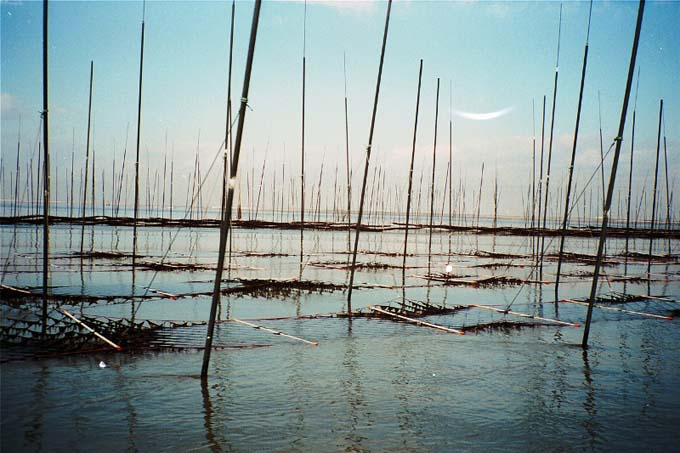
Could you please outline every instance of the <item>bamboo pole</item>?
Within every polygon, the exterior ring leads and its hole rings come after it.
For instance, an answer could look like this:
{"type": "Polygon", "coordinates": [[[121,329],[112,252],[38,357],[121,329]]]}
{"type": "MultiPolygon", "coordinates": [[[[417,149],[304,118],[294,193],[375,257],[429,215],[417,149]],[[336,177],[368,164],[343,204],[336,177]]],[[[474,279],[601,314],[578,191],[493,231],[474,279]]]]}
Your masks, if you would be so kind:
{"type": "Polygon", "coordinates": [[[80,247],[81,263],[84,250],[84,243],[85,225],[87,194],[88,180],[90,149],[91,112],[92,110],[93,84],[93,61],[91,61],[90,70],[89,98],[88,105],[88,114],[86,148],[86,153],[85,170],[83,190],[82,209],[81,213],[83,221],[82,220],[81,235],[80,247]]]}
{"type": "Polygon", "coordinates": [[[428,251],[428,275],[431,270],[431,259],[433,227],[434,205],[435,183],[436,159],[437,136],[438,122],[439,100],[440,79],[437,77],[435,112],[435,118],[434,129],[432,171],[430,195],[430,209],[429,228],[428,251]]]}
{"type": "Polygon", "coordinates": [[[465,331],[450,328],[435,324],[411,318],[390,312],[377,307],[371,306],[366,307],[373,311],[386,315],[398,318],[408,322],[410,322],[420,326],[424,326],[432,328],[450,333],[454,333],[460,335],[465,335],[465,331]]]}
{"type": "Polygon", "coordinates": [[[402,285],[405,286],[405,278],[406,260],[408,248],[408,238],[411,203],[414,164],[417,136],[417,130],[421,87],[422,77],[423,61],[421,58],[420,60],[417,94],[415,110],[414,128],[411,157],[409,171],[406,212],[404,239],[404,247],[402,267],[402,285]]]}
{"type": "Polygon", "coordinates": [[[45,336],[47,327],[47,306],[49,275],[49,211],[50,189],[50,170],[49,147],[49,130],[48,115],[49,111],[48,92],[48,1],[44,0],[43,5],[43,108],[42,112],[43,132],[44,169],[43,174],[44,178],[43,193],[43,290],[42,317],[42,334],[45,336]]]}
{"type": "Polygon", "coordinates": [[[654,234],[656,215],[657,188],[659,167],[661,135],[663,112],[663,99],[660,99],[659,108],[658,131],[657,139],[656,156],[652,198],[652,213],[650,227],[650,231],[649,254],[648,258],[647,275],[651,274],[651,268],[654,234]]]}
{"type": "Polygon", "coordinates": [[[361,221],[362,221],[366,183],[368,174],[375,122],[377,111],[380,85],[389,25],[389,22],[392,0],[388,0],[385,25],[379,66],[370,129],[368,143],[366,150],[366,155],[359,208],[356,225],[355,237],[350,275],[348,286],[347,311],[351,319],[351,304],[352,290],[354,279],[361,221]]]}
{"type": "MultiPolygon", "coordinates": [[[[559,67],[560,42],[561,36],[562,10],[562,4],[560,4],[560,11],[558,31],[557,53],[555,71],[553,93],[551,120],[549,138],[548,152],[545,187],[543,210],[543,231],[545,232],[546,228],[550,178],[553,138],[555,119],[556,100],[558,83],[559,67]]],[[[545,234],[543,234],[541,238],[541,266],[540,279],[542,279],[542,270],[545,251],[545,234]]]]}
{"type": "Polygon", "coordinates": [[[134,216],[133,229],[132,272],[133,284],[134,284],[135,271],[137,247],[137,230],[139,203],[139,164],[140,154],[141,132],[141,116],[142,104],[143,72],[144,49],[145,15],[145,2],[143,5],[143,18],[141,26],[140,57],[138,89],[137,127],[136,149],[135,166],[134,205],[133,218],[134,216]]]}
{"type": "MultiPolygon", "coordinates": [[[[592,307],[607,310],[637,315],[654,318],[661,319],[672,320],[673,318],[669,316],[665,316],[653,314],[624,309],[614,307],[610,307],[597,304],[592,304],[592,307]]],[[[571,299],[563,299],[560,301],[575,304],[589,306],[588,302],[583,302],[571,299]]]]}
{"type": "Polygon", "coordinates": [[[302,99],[301,122],[301,200],[300,213],[301,217],[300,224],[300,251],[299,274],[299,278],[302,279],[304,264],[304,230],[305,198],[305,114],[306,74],[306,27],[307,5],[306,0],[304,6],[303,29],[303,47],[302,70],[302,99]]]}
{"type": "MultiPolygon", "coordinates": [[[[664,159],[665,172],[666,198],[666,206],[667,210],[666,225],[668,231],[670,232],[671,228],[671,194],[669,188],[668,162],[667,155],[666,135],[665,128],[665,118],[664,116],[663,127],[663,137],[664,159]]],[[[671,242],[671,237],[669,234],[668,241],[668,254],[669,258],[672,254],[671,242]]]]}
{"type": "Polygon", "coordinates": [[[346,167],[347,193],[347,212],[348,242],[348,252],[351,248],[351,200],[352,196],[351,185],[351,177],[350,152],[349,148],[348,115],[347,83],[346,66],[346,60],[344,52],[343,55],[343,64],[344,86],[344,102],[345,124],[345,145],[346,167]]]}
{"type": "MultiPolygon", "coordinates": [[[[640,76],[640,67],[638,67],[638,72],[637,76],[636,89],[632,119],[631,134],[630,162],[628,184],[627,206],[626,217],[626,230],[630,230],[631,209],[632,187],[633,164],[634,160],[635,127],[636,125],[636,110],[640,76]]],[[[624,273],[627,273],[628,256],[629,248],[629,235],[626,235],[625,242],[625,269],[624,273]]]]}
{"type": "Polygon", "coordinates": [[[83,322],[78,319],[66,310],[61,310],[63,314],[64,314],[93,334],[100,339],[120,352],[123,348],[105,337],[97,332],[89,326],[83,322]]]}
{"type": "Polygon", "coordinates": [[[19,197],[20,163],[21,134],[21,117],[19,117],[18,134],[17,144],[16,165],[16,172],[14,184],[14,198],[13,215],[15,218],[18,214],[19,197]]]}
{"type": "Polygon", "coordinates": [[[220,300],[220,288],[224,264],[226,244],[230,229],[232,208],[243,132],[250,82],[261,4],[261,0],[255,1],[248,51],[239,112],[236,138],[234,146],[234,154],[230,171],[229,186],[227,196],[227,206],[221,219],[218,263],[214,285],[210,315],[207,330],[206,341],[201,374],[202,380],[207,378],[210,356],[212,348],[215,321],[217,310],[220,300]]]}
{"type": "Polygon", "coordinates": [[[615,153],[613,160],[608,190],[602,222],[600,238],[598,246],[597,261],[595,266],[586,320],[582,342],[583,349],[587,347],[589,333],[592,316],[592,310],[597,290],[599,274],[607,231],[609,209],[611,205],[613,194],[617,168],[619,159],[623,134],[625,125],[627,109],[634,71],[643,16],[645,0],[640,0],[635,33],[631,53],[630,63],[624,97],[618,132],[615,140],[616,144],[615,153]]]}
{"type": "Polygon", "coordinates": [[[557,320],[518,312],[508,310],[504,310],[484,305],[470,304],[469,306],[496,312],[504,314],[509,314],[515,316],[526,318],[568,326],[573,327],[580,327],[580,323],[574,323],[557,320]]]}
{"type": "MultiPolygon", "coordinates": [[[[536,192],[536,138],[535,115],[535,100],[536,99],[532,98],[532,166],[531,198],[531,217],[530,226],[532,230],[535,226],[536,192]]],[[[531,236],[531,249],[533,255],[534,249],[534,239],[535,235],[533,233],[531,236]]]]}
{"type": "Polygon", "coordinates": [[[591,0],[589,10],[589,15],[583,61],[579,95],[574,136],[570,163],[568,171],[568,181],[566,190],[566,194],[564,206],[564,213],[560,237],[560,245],[559,250],[555,284],[555,300],[559,300],[559,287],[564,248],[567,225],[570,213],[570,200],[571,190],[578,138],[584,87],[587,65],[592,7],[592,0],[591,0]]]}
{"type": "Polygon", "coordinates": [[[267,328],[263,326],[259,326],[252,323],[235,318],[231,318],[230,321],[237,322],[251,327],[256,329],[265,331],[273,334],[303,342],[310,345],[314,346],[318,346],[319,344],[318,342],[310,341],[291,335],[282,332],[267,328]]]}
{"type": "MultiPolygon", "coordinates": [[[[226,208],[227,186],[227,179],[233,160],[233,135],[231,130],[232,124],[232,101],[231,84],[232,78],[233,56],[234,29],[235,11],[235,0],[232,0],[230,27],[229,54],[227,90],[227,107],[225,133],[225,156],[223,180],[223,197],[221,205],[222,216],[226,208]]],[[[229,235],[228,242],[228,269],[231,270],[232,252],[232,235],[229,235]]],[[[231,222],[231,216],[229,216],[229,222],[231,222]]]]}
{"type": "MultiPolygon", "coordinates": [[[[536,223],[537,229],[540,229],[542,205],[543,172],[545,136],[545,125],[546,103],[546,94],[543,97],[542,117],[541,136],[540,158],[539,167],[539,173],[537,197],[538,199],[538,207],[536,223]]],[[[539,280],[542,280],[542,276],[543,270],[539,252],[540,243],[540,239],[537,238],[535,246],[536,246],[535,254],[537,262],[539,266],[539,280]]],[[[541,236],[543,235],[543,231],[541,229],[541,236]]]]}
{"type": "MultiPolygon", "coordinates": [[[[453,156],[453,149],[452,142],[453,144],[452,121],[452,81],[450,81],[449,118],[449,164],[448,168],[449,188],[449,227],[453,225],[453,172],[452,174],[453,166],[452,162],[453,156]]],[[[451,231],[449,231],[448,240],[448,253],[450,259],[451,251],[451,231]]]]}

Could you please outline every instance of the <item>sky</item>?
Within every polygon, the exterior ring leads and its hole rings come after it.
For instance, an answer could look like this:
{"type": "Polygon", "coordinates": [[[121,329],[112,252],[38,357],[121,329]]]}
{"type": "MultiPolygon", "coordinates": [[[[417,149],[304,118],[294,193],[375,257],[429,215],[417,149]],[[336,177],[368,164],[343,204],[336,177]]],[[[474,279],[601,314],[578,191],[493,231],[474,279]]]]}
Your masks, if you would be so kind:
{"type": "MultiPolygon", "coordinates": [[[[467,209],[472,209],[483,163],[486,177],[481,204],[482,215],[492,212],[492,181],[497,177],[500,194],[498,209],[500,215],[522,215],[531,181],[534,129],[540,152],[542,102],[546,95],[546,166],[558,38],[560,28],[559,70],[552,155],[551,192],[564,191],[573,138],[590,2],[397,1],[393,2],[371,159],[371,175],[376,167],[385,175],[385,190],[398,195],[403,205],[412,143],[419,60],[424,64],[414,174],[429,186],[434,145],[436,85],[440,78],[439,111],[435,184],[443,194],[449,155],[449,120],[453,131],[453,185],[466,187],[467,209]],[[502,111],[499,117],[481,120],[474,115],[502,111]]],[[[145,33],[140,164],[142,174],[162,174],[164,159],[174,160],[176,204],[184,202],[198,152],[203,177],[219,152],[225,131],[231,1],[148,1],[144,12],[142,1],[52,1],[49,5],[50,148],[58,200],[65,200],[73,152],[76,179],[84,166],[90,61],[94,62],[92,144],[96,154],[97,176],[105,168],[105,198],[109,198],[112,161],[119,167],[127,144],[126,171],[132,171],[135,140],[141,24],[144,13],[145,33]]],[[[386,12],[386,1],[263,1],[254,60],[239,172],[242,186],[255,173],[256,184],[266,156],[265,185],[289,193],[291,183],[299,184],[301,136],[302,57],[306,59],[306,190],[317,184],[323,164],[322,190],[329,194],[345,174],[345,73],[348,104],[349,141],[354,188],[361,183],[386,12]]],[[[638,54],[639,90],[633,87],[616,187],[619,197],[627,191],[632,110],[636,111],[633,197],[651,193],[656,154],[659,102],[663,97],[671,191],[677,193],[680,170],[680,139],[680,1],[650,2],[646,4],[638,54]]],[[[575,169],[576,182],[580,191],[598,168],[600,115],[605,151],[617,133],[639,3],[630,1],[597,1],[593,3],[588,60],[575,169]]],[[[15,170],[17,142],[21,128],[21,168],[37,155],[42,97],[42,2],[1,0],[1,111],[3,196],[7,198],[10,175],[15,170]]],[[[251,1],[237,1],[236,8],[232,90],[236,113],[241,91],[253,6],[251,1]]],[[[215,166],[205,182],[204,201],[210,205],[218,204],[220,168],[215,166]]],[[[596,194],[602,189],[599,176],[590,184],[596,194]]],[[[680,205],[675,195],[673,211],[680,205]]]]}

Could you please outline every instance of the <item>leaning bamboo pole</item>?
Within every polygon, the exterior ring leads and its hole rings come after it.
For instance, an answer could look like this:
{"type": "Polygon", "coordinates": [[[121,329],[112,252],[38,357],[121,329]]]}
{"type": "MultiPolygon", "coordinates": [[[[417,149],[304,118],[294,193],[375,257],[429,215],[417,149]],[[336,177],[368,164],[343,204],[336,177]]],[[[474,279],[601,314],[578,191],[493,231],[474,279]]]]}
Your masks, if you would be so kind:
{"type": "Polygon", "coordinates": [[[573,323],[554,319],[541,317],[539,316],[517,312],[509,310],[504,310],[489,306],[485,305],[474,304],[470,304],[469,306],[481,309],[497,312],[497,313],[508,314],[515,316],[546,322],[573,327],[580,327],[580,323],[573,323]]]}
{"type": "MultiPolygon", "coordinates": [[[[225,131],[225,152],[223,174],[223,186],[221,208],[222,217],[226,208],[227,188],[227,177],[229,173],[229,169],[233,160],[233,135],[231,131],[232,123],[232,100],[231,87],[233,60],[234,26],[235,14],[235,0],[232,0],[230,27],[229,54],[228,65],[227,98],[227,107],[225,131]]],[[[231,270],[232,252],[232,234],[228,239],[228,269],[231,270]]],[[[229,220],[231,223],[231,216],[229,220]]]]}
{"type": "Polygon", "coordinates": [[[45,335],[47,328],[47,308],[49,273],[49,211],[50,189],[50,167],[49,150],[48,95],[48,1],[44,0],[43,5],[43,109],[41,113],[43,126],[43,134],[44,168],[43,175],[44,179],[43,202],[43,285],[42,291],[43,295],[42,310],[42,334],[45,335]]]}
{"type": "Polygon", "coordinates": [[[431,261],[433,226],[435,186],[436,156],[438,122],[439,102],[439,96],[440,80],[438,77],[437,80],[435,110],[435,120],[434,129],[432,169],[430,197],[430,207],[429,228],[428,251],[428,274],[430,274],[431,268],[431,261]]]}
{"type": "Polygon", "coordinates": [[[91,119],[93,88],[93,61],[91,61],[90,72],[89,94],[88,109],[87,135],[86,148],[85,170],[83,190],[82,207],[81,215],[83,220],[81,230],[80,253],[82,263],[82,259],[84,248],[84,243],[85,225],[87,194],[90,151],[90,141],[91,119]]]}
{"type": "Polygon", "coordinates": [[[70,318],[78,324],[115,349],[119,351],[123,349],[123,348],[105,337],[97,332],[89,326],[83,322],[78,319],[66,310],[61,310],[63,314],[70,318]]]}
{"type": "Polygon", "coordinates": [[[307,340],[272,329],[261,326],[245,321],[235,318],[230,318],[230,321],[232,321],[246,325],[253,328],[271,333],[280,336],[303,342],[310,345],[314,346],[318,346],[319,344],[318,342],[312,341],[307,340]]]}
{"type": "Polygon", "coordinates": [[[408,238],[410,215],[413,177],[413,173],[417,136],[417,130],[421,87],[422,77],[423,61],[421,58],[420,62],[417,93],[415,112],[414,127],[412,146],[411,158],[410,162],[407,194],[407,198],[404,239],[404,247],[402,267],[402,286],[405,286],[405,277],[406,261],[408,246],[408,238]]]}
{"type": "Polygon", "coordinates": [[[366,307],[371,310],[385,315],[390,316],[409,322],[413,323],[420,326],[424,326],[447,332],[461,335],[465,335],[465,331],[454,329],[439,325],[411,318],[387,311],[380,308],[372,306],[366,307]]]}
{"type": "MultiPolygon", "coordinates": [[[[614,307],[612,307],[596,304],[591,305],[595,308],[612,311],[643,316],[646,317],[669,320],[673,320],[673,317],[669,316],[657,315],[655,314],[636,311],[614,307]]],[[[588,303],[571,299],[562,299],[561,302],[565,302],[579,305],[588,306],[588,303]]]]}
{"type": "Polygon", "coordinates": [[[600,238],[598,246],[597,260],[595,266],[588,307],[586,320],[582,342],[582,347],[586,349],[588,341],[591,319],[592,321],[592,310],[597,290],[600,269],[604,247],[606,240],[609,210],[613,196],[616,175],[625,124],[629,98],[635,66],[644,9],[645,0],[640,0],[635,33],[634,37],[628,74],[624,96],[618,132],[615,140],[616,144],[606,201],[602,221],[600,238]]]}
{"type": "Polygon", "coordinates": [[[647,271],[648,276],[651,272],[651,268],[654,234],[656,216],[658,175],[659,169],[661,135],[663,114],[663,99],[660,99],[659,108],[658,131],[654,178],[652,196],[652,212],[650,224],[650,232],[649,251],[647,271]]]}
{"type": "Polygon", "coordinates": [[[540,279],[542,279],[542,272],[545,249],[545,234],[547,220],[549,192],[553,138],[555,120],[556,100],[558,84],[560,45],[561,34],[562,14],[562,3],[560,9],[557,46],[556,61],[553,92],[553,97],[551,110],[551,120],[549,136],[548,153],[545,186],[543,209],[543,233],[541,237],[541,254],[540,252],[541,266],[540,279]]]}
{"type": "Polygon", "coordinates": [[[568,178],[562,223],[560,238],[560,242],[556,274],[555,287],[555,300],[559,300],[559,287],[561,270],[563,258],[566,230],[570,212],[570,200],[571,190],[578,138],[584,87],[587,66],[589,43],[589,37],[591,20],[592,6],[592,0],[590,3],[586,40],[585,44],[579,95],[574,136],[570,163],[568,171],[568,178]]]}
{"type": "Polygon", "coordinates": [[[220,302],[220,287],[222,278],[227,240],[230,230],[233,201],[243,132],[254,53],[261,5],[261,0],[256,0],[255,2],[245,72],[242,91],[241,102],[239,110],[237,131],[234,146],[234,153],[231,167],[226,208],[221,218],[218,262],[214,284],[211,308],[207,329],[206,341],[201,374],[202,380],[207,378],[210,356],[212,346],[217,308],[220,302]]]}
{"type": "Polygon", "coordinates": [[[366,184],[369,168],[375,122],[377,110],[384,58],[388,32],[390,15],[392,0],[388,0],[385,25],[380,59],[371,122],[368,143],[366,150],[366,155],[361,193],[356,225],[355,237],[350,275],[348,287],[347,311],[351,319],[351,304],[352,290],[356,265],[356,259],[358,248],[361,221],[362,221],[366,184]]]}

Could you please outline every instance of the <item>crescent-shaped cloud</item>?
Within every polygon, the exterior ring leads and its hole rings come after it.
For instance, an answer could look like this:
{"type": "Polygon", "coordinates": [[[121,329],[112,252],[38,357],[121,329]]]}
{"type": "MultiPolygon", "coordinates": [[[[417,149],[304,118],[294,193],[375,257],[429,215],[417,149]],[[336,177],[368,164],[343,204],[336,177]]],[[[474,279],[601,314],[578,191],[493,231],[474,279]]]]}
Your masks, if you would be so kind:
{"type": "Polygon", "coordinates": [[[455,114],[463,118],[478,121],[489,120],[498,118],[505,115],[513,110],[513,107],[508,107],[497,111],[484,113],[477,113],[458,111],[454,111],[455,114]]]}

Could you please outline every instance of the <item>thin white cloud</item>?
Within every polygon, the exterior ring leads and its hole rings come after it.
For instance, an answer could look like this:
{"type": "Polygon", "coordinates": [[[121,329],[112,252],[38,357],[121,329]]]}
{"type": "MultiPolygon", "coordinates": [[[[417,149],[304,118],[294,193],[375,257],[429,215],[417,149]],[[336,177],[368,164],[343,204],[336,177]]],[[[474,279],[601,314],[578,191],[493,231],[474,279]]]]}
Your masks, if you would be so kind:
{"type": "Polygon", "coordinates": [[[508,107],[503,109],[495,111],[483,113],[478,113],[459,111],[453,111],[457,116],[468,119],[478,121],[490,120],[498,118],[503,116],[507,114],[513,110],[513,107],[508,107]]]}

